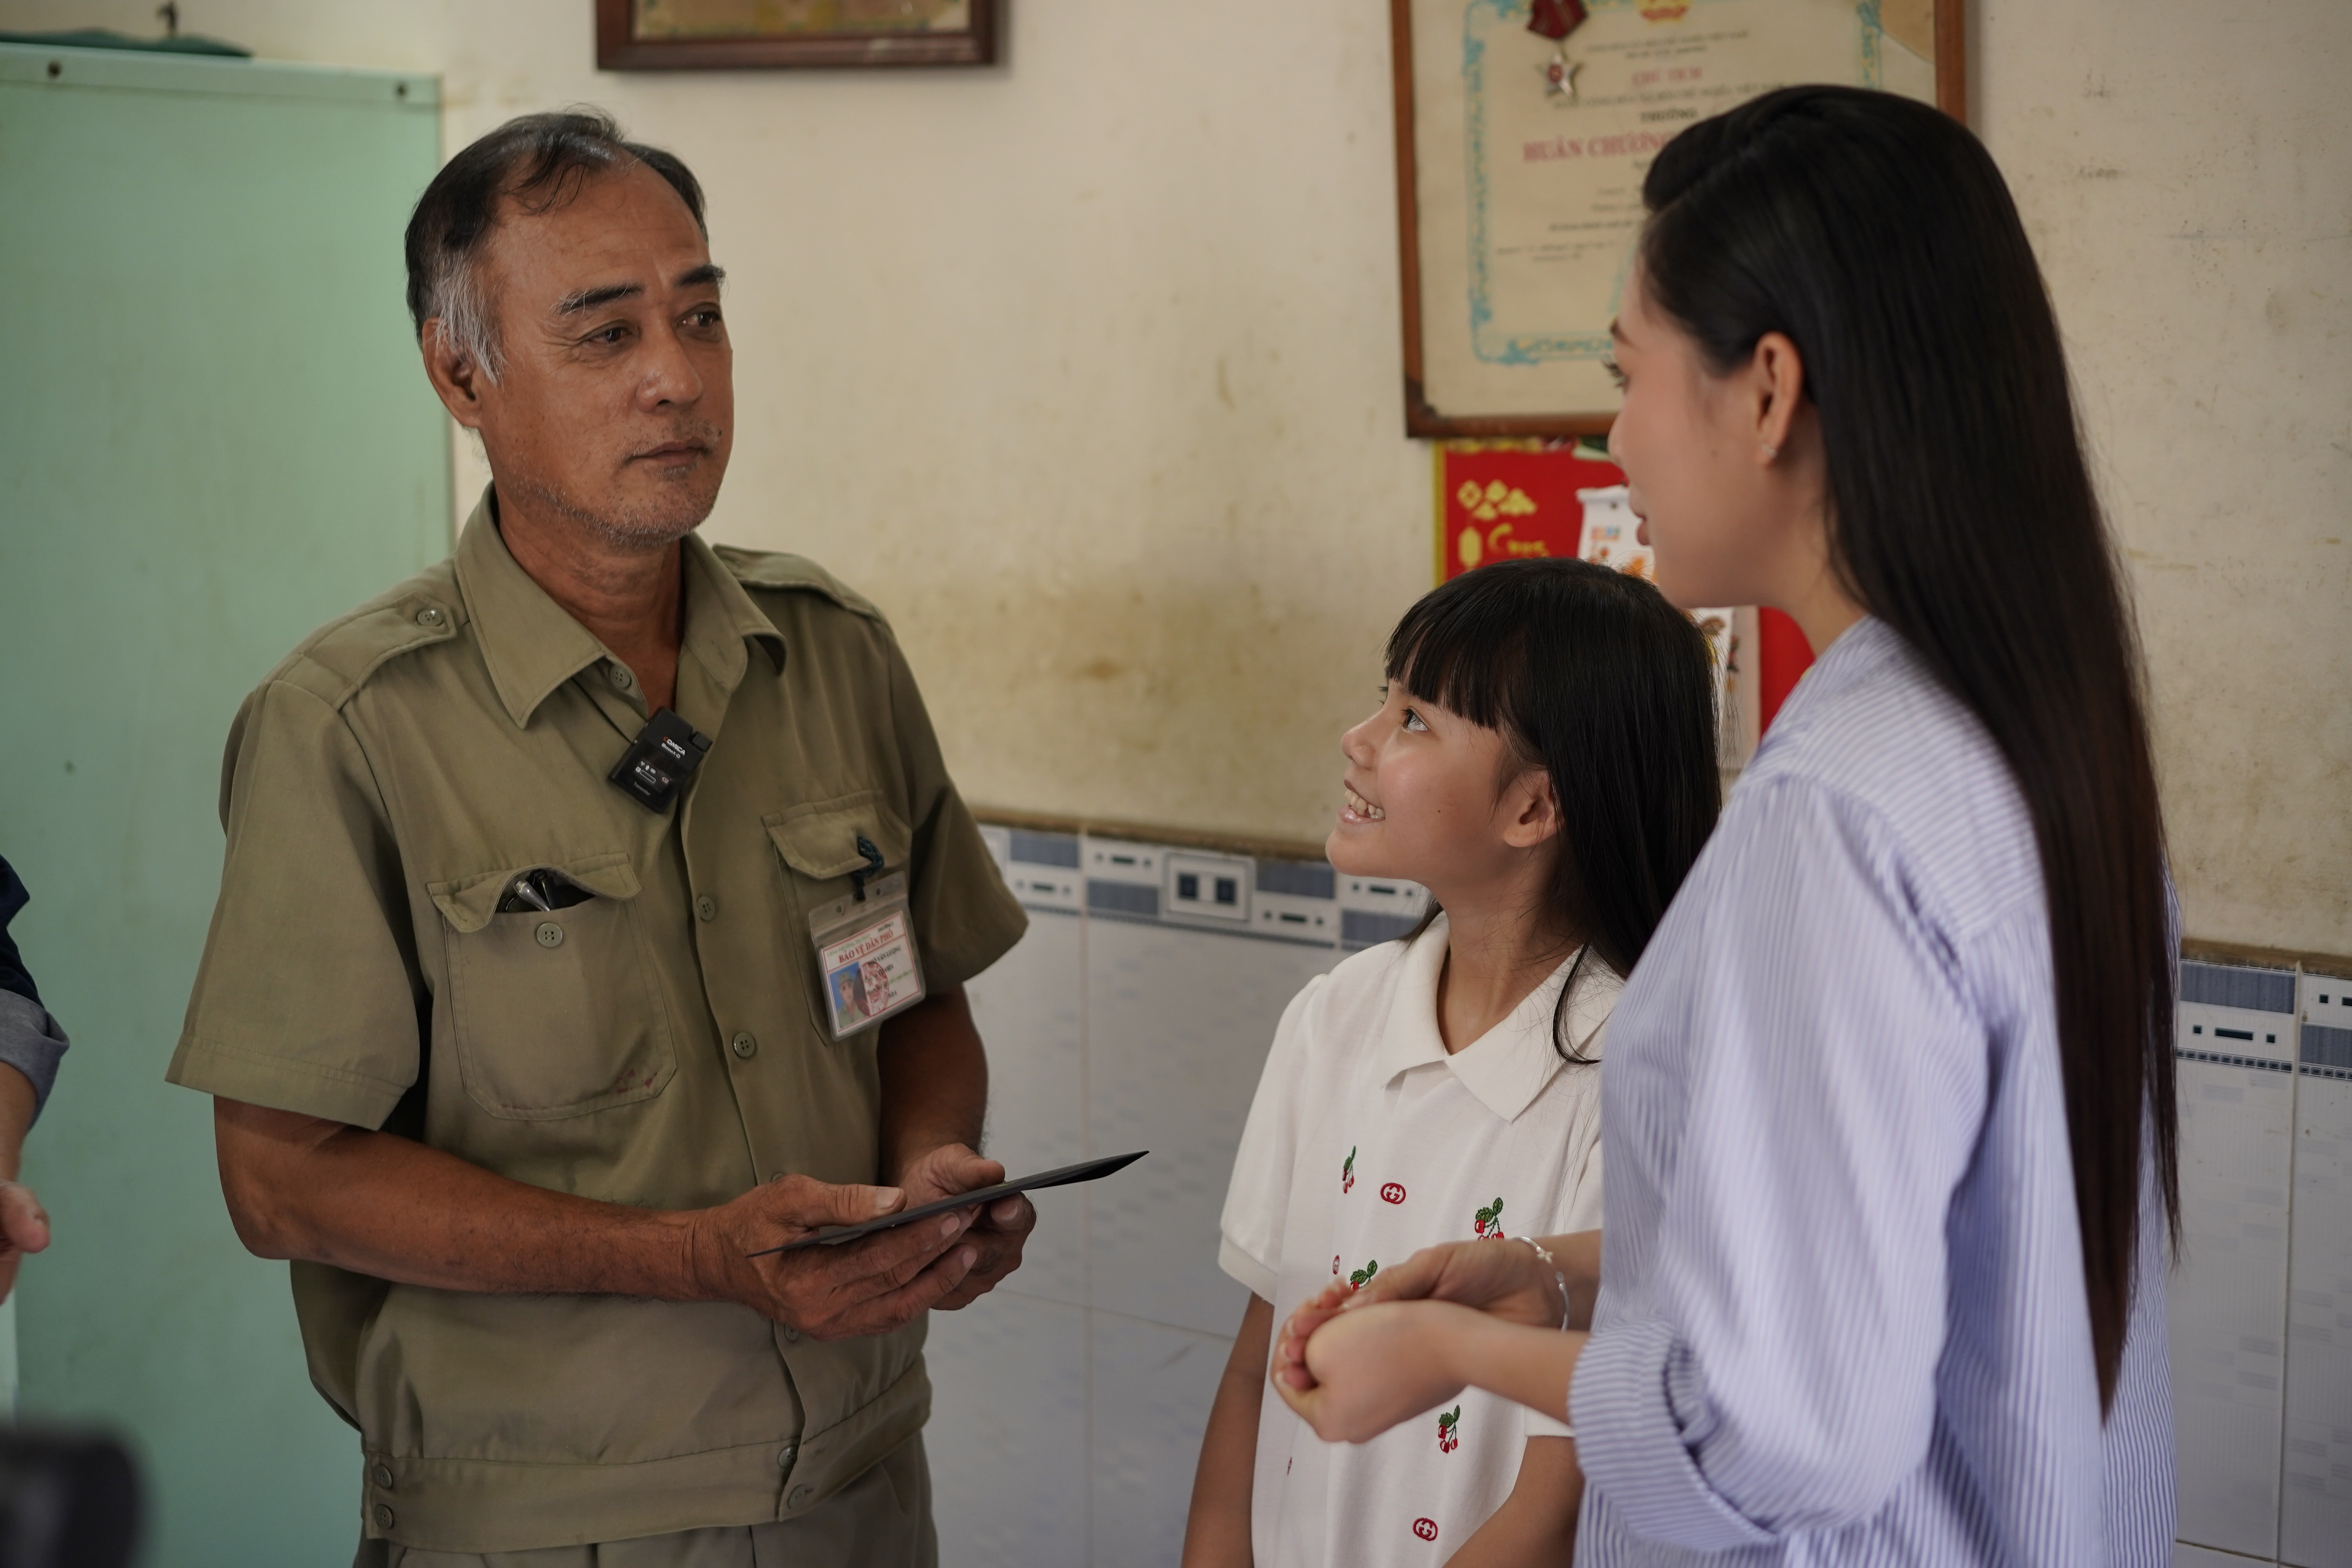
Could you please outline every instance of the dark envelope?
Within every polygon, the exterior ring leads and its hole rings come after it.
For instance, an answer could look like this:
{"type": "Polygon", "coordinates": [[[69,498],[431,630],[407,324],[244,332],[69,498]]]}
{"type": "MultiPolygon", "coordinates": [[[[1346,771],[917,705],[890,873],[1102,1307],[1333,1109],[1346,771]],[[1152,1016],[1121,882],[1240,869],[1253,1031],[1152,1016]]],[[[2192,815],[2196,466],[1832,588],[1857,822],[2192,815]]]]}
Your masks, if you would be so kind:
{"type": "Polygon", "coordinates": [[[840,1245],[932,1215],[987,1204],[1024,1192],[1092,1181],[1115,1173],[1146,1155],[1146,1150],[1073,1164],[1000,1184],[969,1191],[855,1226],[825,1229],[788,1244],[749,1254],[754,1258],[794,1251],[810,1247],[840,1245]]]}

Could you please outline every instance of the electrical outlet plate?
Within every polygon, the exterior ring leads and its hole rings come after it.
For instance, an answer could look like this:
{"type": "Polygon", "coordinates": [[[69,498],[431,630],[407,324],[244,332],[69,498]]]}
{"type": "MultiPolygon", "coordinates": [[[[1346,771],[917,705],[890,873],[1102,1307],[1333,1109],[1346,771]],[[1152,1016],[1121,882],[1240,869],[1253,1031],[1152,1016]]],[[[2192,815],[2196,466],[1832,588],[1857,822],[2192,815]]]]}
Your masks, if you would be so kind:
{"type": "Polygon", "coordinates": [[[1246,927],[1250,923],[1252,889],[1255,879],[1254,863],[1246,858],[1185,850],[1171,850],[1164,853],[1165,879],[1162,908],[1166,915],[1246,927]]]}
{"type": "Polygon", "coordinates": [[[2176,1044],[2179,1050],[2289,1064],[2294,1060],[2295,1021],[2293,1015],[2183,1001],[2176,1008],[2176,1044]]]}
{"type": "Polygon", "coordinates": [[[1084,842],[1083,859],[1087,877],[1095,880],[1160,887],[1161,881],[1163,851],[1154,846],[1120,840],[1087,837],[1084,842]]]}
{"type": "MultiPolygon", "coordinates": [[[[1081,910],[1085,901],[1081,872],[1063,863],[1047,864],[1022,858],[1016,853],[1024,840],[1034,846],[1042,837],[1034,834],[1015,835],[1004,827],[983,824],[981,832],[997,858],[1008,888],[1025,908],[1070,913],[1081,910]]],[[[1066,846],[1070,841],[1055,837],[1045,841],[1066,846]]]]}
{"type": "Polygon", "coordinates": [[[1338,880],[1338,900],[1342,910],[1393,916],[1417,921],[1427,906],[1427,890],[1419,885],[1403,879],[1342,876],[1338,880]]]}
{"type": "Polygon", "coordinates": [[[1007,874],[1007,884],[1019,901],[1028,908],[1062,911],[1077,911],[1084,902],[1080,879],[1076,872],[1059,868],[1041,868],[1015,861],[1007,874]]]}
{"type": "Polygon", "coordinates": [[[2352,979],[2306,971],[2300,976],[2299,995],[2301,1020],[2305,1023],[2331,1028],[2352,1030],[2352,979]]]}
{"type": "Polygon", "coordinates": [[[1254,930],[1262,936],[1328,945],[1337,939],[1337,901],[1328,898],[1322,899],[1258,890],[1253,895],[1254,930]]]}

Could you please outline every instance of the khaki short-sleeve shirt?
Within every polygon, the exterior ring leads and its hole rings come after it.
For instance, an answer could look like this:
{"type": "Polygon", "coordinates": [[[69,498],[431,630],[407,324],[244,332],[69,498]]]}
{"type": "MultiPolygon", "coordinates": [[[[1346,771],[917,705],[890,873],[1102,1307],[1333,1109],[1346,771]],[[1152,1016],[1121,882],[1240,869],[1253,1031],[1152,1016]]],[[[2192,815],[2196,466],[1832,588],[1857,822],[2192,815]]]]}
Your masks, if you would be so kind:
{"type": "MultiPolygon", "coordinates": [[[[614,1203],[670,1209],[715,1205],[787,1171],[843,1184],[879,1179],[876,1030],[833,1040],[809,935],[809,912],[850,892],[862,835],[910,882],[911,924],[930,986],[960,984],[1009,949],[1025,925],[950,781],[908,668],[878,612],[805,560],[687,543],[677,711],[715,742],[678,804],[656,815],[606,782],[649,714],[629,672],[516,565],[484,497],[450,559],[311,636],[246,700],[229,736],[222,795],[227,845],[222,890],[170,1079],[207,1093],[406,1135],[519,1181],[614,1203]],[[548,867],[594,896],[552,912],[498,910],[520,873],[548,867]]],[[[313,1384],[363,1436],[366,1531],[421,1549],[502,1552],[794,1517],[819,1504],[919,1428],[929,1410],[920,1322],[884,1336],[819,1345],[736,1305],[438,1291],[296,1263],[293,1286],[313,1384]]]]}

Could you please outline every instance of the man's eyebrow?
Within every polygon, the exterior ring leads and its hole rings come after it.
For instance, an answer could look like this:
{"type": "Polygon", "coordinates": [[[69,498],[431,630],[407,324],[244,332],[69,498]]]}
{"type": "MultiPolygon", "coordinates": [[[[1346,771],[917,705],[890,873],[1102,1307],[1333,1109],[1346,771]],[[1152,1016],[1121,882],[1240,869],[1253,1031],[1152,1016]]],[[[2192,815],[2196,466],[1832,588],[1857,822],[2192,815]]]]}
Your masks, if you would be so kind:
{"type": "Polygon", "coordinates": [[[557,314],[565,316],[586,312],[618,300],[637,296],[644,292],[642,285],[635,283],[623,283],[587,289],[565,297],[557,307],[557,314]]]}
{"type": "MultiPolygon", "coordinates": [[[[645,291],[643,285],[631,282],[607,285],[580,290],[564,298],[556,308],[558,316],[570,316],[588,312],[616,300],[641,296],[645,291]]],[[[672,287],[678,289],[688,289],[721,283],[725,277],[724,268],[706,262],[680,275],[672,287]]]]}
{"type": "Polygon", "coordinates": [[[1629,341],[1624,333],[1618,319],[1612,318],[1610,327],[1610,335],[1613,341],[1622,342],[1629,341]]]}

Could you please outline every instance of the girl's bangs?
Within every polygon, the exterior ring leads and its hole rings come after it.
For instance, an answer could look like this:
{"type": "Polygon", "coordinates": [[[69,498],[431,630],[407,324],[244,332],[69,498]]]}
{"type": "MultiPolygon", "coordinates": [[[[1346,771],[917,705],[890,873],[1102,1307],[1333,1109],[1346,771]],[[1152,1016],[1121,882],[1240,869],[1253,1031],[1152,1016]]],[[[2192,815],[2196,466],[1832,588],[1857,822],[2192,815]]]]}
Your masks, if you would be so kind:
{"type": "Polygon", "coordinates": [[[1386,679],[1414,695],[1486,729],[1509,730],[1514,708],[1509,690],[1512,677],[1523,666],[1526,655],[1523,616],[1497,600],[1501,582],[1474,583],[1468,574],[1417,602],[1394,628],[1386,649],[1386,679]]]}

